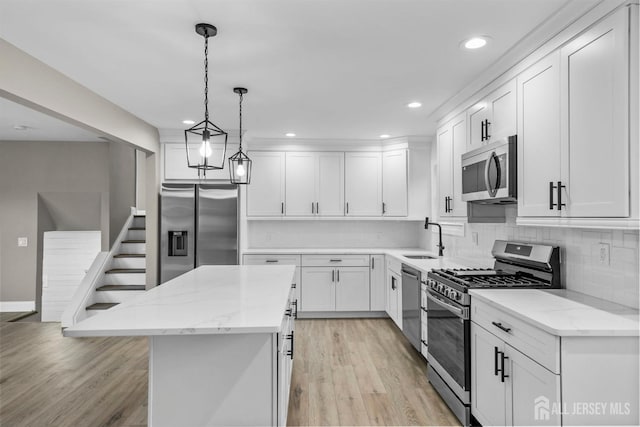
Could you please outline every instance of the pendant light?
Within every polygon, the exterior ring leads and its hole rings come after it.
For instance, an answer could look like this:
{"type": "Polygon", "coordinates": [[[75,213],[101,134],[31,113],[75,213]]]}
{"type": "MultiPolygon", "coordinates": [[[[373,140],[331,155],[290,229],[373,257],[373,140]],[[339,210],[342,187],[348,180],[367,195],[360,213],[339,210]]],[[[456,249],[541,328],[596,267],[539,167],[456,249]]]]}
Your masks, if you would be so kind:
{"type": "Polygon", "coordinates": [[[198,169],[198,175],[206,176],[206,172],[210,170],[218,170],[223,169],[226,156],[226,150],[228,134],[209,120],[208,101],[208,41],[210,37],[214,37],[217,33],[217,28],[212,25],[204,23],[200,23],[195,26],[196,33],[204,37],[205,41],[204,56],[205,87],[204,94],[205,116],[204,120],[185,130],[185,145],[188,167],[198,169]],[[190,153],[190,147],[193,143],[199,145],[199,149],[197,153],[190,153]],[[195,154],[193,160],[191,154],[195,154]]]}
{"type": "Polygon", "coordinates": [[[251,179],[251,172],[252,162],[247,155],[242,152],[242,140],[243,136],[242,131],[242,107],[243,95],[249,91],[245,88],[237,87],[232,90],[239,95],[239,151],[229,158],[230,181],[234,184],[249,184],[251,179]]]}

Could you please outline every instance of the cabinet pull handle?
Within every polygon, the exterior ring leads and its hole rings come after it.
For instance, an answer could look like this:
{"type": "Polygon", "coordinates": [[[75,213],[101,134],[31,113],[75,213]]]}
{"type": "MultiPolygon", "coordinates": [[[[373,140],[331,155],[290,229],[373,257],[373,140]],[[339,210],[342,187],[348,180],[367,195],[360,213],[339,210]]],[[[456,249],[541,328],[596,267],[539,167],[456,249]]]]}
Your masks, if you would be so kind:
{"type": "Polygon", "coordinates": [[[509,375],[506,375],[505,372],[505,360],[509,359],[505,354],[504,352],[500,352],[501,354],[501,382],[505,383],[505,378],[509,378],[509,375]]]}
{"type": "Polygon", "coordinates": [[[492,321],[492,324],[503,331],[510,334],[511,328],[505,326],[498,322],[492,321]]]}
{"type": "Polygon", "coordinates": [[[490,140],[491,136],[489,133],[489,127],[491,124],[492,123],[487,120],[489,119],[485,119],[486,124],[485,125],[485,140],[490,140]]]}
{"type": "Polygon", "coordinates": [[[288,308],[290,309],[286,309],[285,312],[286,316],[291,317],[293,312],[292,313],[292,308],[288,308]]]}
{"type": "Polygon", "coordinates": [[[295,309],[293,317],[296,319],[298,318],[298,303],[297,299],[293,301],[292,304],[295,309]]]}
{"type": "Polygon", "coordinates": [[[332,282],[335,282],[335,270],[332,270],[332,282]]]}
{"type": "Polygon", "coordinates": [[[396,288],[395,281],[396,283],[396,279],[397,278],[393,277],[391,279],[391,286],[392,290],[395,290],[396,288]]]}
{"type": "Polygon", "coordinates": [[[340,280],[339,274],[339,270],[336,270],[337,276],[337,282],[341,281],[340,280]]]}
{"type": "Polygon", "coordinates": [[[294,331],[291,331],[291,334],[287,335],[287,339],[290,339],[291,341],[291,350],[288,351],[287,355],[289,355],[292,360],[294,356],[294,331]]]}
{"type": "Polygon", "coordinates": [[[383,201],[382,206],[382,214],[384,215],[386,212],[386,205],[383,201]]]}
{"type": "Polygon", "coordinates": [[[281,214],[284,214],[284,202],[281,202],[281,214]]]}
{"type": "Polygon", "coordinates": [[[448,201],[449,197],[447,195],[445,198],[445,213],[448,213],[449,211],[449,199],[448,201]]]}
{"type": "Polygon", "coordinates": [[[312,209],[312,214],[315,214],[315,203],[313,202],[311,203],[312,209]]]}
{"type": "Polygon", "coordinates": [[[553,209],[556,205],[554,202],[554,195],[553,195],[555,187],[553,182],[551,180],[549,183],[549,210],[553,210],[553,209]]]}
{"type": "Polygon", "coordinates": [[[563,185],[562,185],[561,181],[558,181],[557,184],[557,198],[558,202],[557,206],[558,210],[562,210],[562,206],[566,206],[566,204],[562,203],[562,189],[567,187],[563,185]]]}
{"type": "Polygon", "coordinates": [[[316,214],[319,214],[319,202],[316,202],[316,214]]]}
{"type": "Polygon", "coordinates": [[[280,261],[276,259],[275,259],[268,259],[264,262],[269,263],[276,263],[280,261]]]}
{"type": "Polygon", "coordinates": [[[296,289],[297,288],[297,284],[296,283],[292,283],[291,287],[292,289],[296,289]]]}
{"type": "Polygon", "coordinates": [[[373,257],[371,257],[371,268],[372,270],[375,269],[375,258],[373,257]]]}
{"type": "Polygon", "coordinates": [[[485,139],[485,121],[482,121],[481,124],[481,141],[484,141],[485,139]]]}
{"type": "Polygon", "coordinates": [[[346,202],[346,214],[349,214],[349,204],[350,203],[346,202]]]}
{"type": "Polygon", "coordinates": [[[498,376],[499,370],[498,365],[499,353],[500,353],[497,346],[494,346],[494,376],[498,376]]]}
{"type": "Polygon", "coordinates": [[[341,262],[344,260],[340,259],[330,259],[330,262],[334,263],[335,262],[341,262]]]}

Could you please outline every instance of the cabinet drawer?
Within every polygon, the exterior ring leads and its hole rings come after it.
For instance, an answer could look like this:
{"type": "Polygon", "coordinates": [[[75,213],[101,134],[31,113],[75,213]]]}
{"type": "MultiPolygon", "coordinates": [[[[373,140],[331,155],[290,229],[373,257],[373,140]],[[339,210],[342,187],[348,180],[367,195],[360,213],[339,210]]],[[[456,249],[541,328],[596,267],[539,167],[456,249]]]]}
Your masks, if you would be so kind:
{"type": "Polygon", "coordinates": [[[329,255],[302,255],[302,266],[327,266],[331,267],[354,266],[362,266],[369,267],[369,255],[367,254],[361,255],[347,254],[331,254],[329,255]]]}
{"type": "Polygon", "coordinates": [[[243,257],[243,264],[248,265],[260,265],[264,264],[266,265],[270,264],[281,265],[291,265],[300,266],[300,255],[266,254],[245,254],[243,257]]]}
{"type": "Polygon", "coordinates": [[[397,259],[393,257],[389,256],[386,257],[387,263],[387,268],[395,273],[399,275],[401,274],[401,262],[397,259]]]}
{"type": "Polygon", "coordinates": [[[471,320],[477,324],[501,339],[512,347],[518,350],[556,374],[560,374],[560,341],[558,337],[541,330],[499,309],[472,297],[471,304],[471,320]]]}

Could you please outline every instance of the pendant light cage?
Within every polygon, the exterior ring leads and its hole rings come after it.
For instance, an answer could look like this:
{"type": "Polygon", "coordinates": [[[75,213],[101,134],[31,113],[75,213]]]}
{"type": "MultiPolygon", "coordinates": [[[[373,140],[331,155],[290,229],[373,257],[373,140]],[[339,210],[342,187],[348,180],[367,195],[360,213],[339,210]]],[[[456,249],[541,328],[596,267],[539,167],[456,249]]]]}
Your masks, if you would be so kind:
{"type": "Polygon", "coordinates": [[[215,26],[204,23],[200,23],[195,26],[196,33],[204,37],[205,41],[204,58],[204,76],[205,88],[204,95],[205,119],[184,131],[185,139],[185,147],[188,167],[193,168],[198,170],[198,175],[206,176],[206,171],[223,169],[226,157],[226,153],[228,134],[223,130],[209,120],[208,101],[208,40],[217,34],[217,30],[215,26]]]}
{"type": "Polygon", "coordinates": [[[251,179],[252,161],[242,150],[242,107],[243,95],[249,91],[245,88],[236,87],[232,90],[239,95],[239,151],[229,158],[229,162],[230,180],[232,184],[236,184],[245,185],[250,184],[251,179]]]}

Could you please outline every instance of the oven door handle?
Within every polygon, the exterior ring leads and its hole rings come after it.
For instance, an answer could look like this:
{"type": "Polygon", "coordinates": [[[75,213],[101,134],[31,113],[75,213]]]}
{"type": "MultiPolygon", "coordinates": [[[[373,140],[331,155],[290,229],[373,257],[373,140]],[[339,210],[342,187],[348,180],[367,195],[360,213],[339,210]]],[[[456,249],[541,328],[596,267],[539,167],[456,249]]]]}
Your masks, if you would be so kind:
{"type": "Polygon", "coordinates": [[[435,303],[440,306],[455,314],[459,317],[464,319],[465,315],[463,314],[465,314],[463,309],[447,303],[447,302],[441,299],[435,295],[433,293],[429,292],[428,297],[429,298],[435,303]]]}

